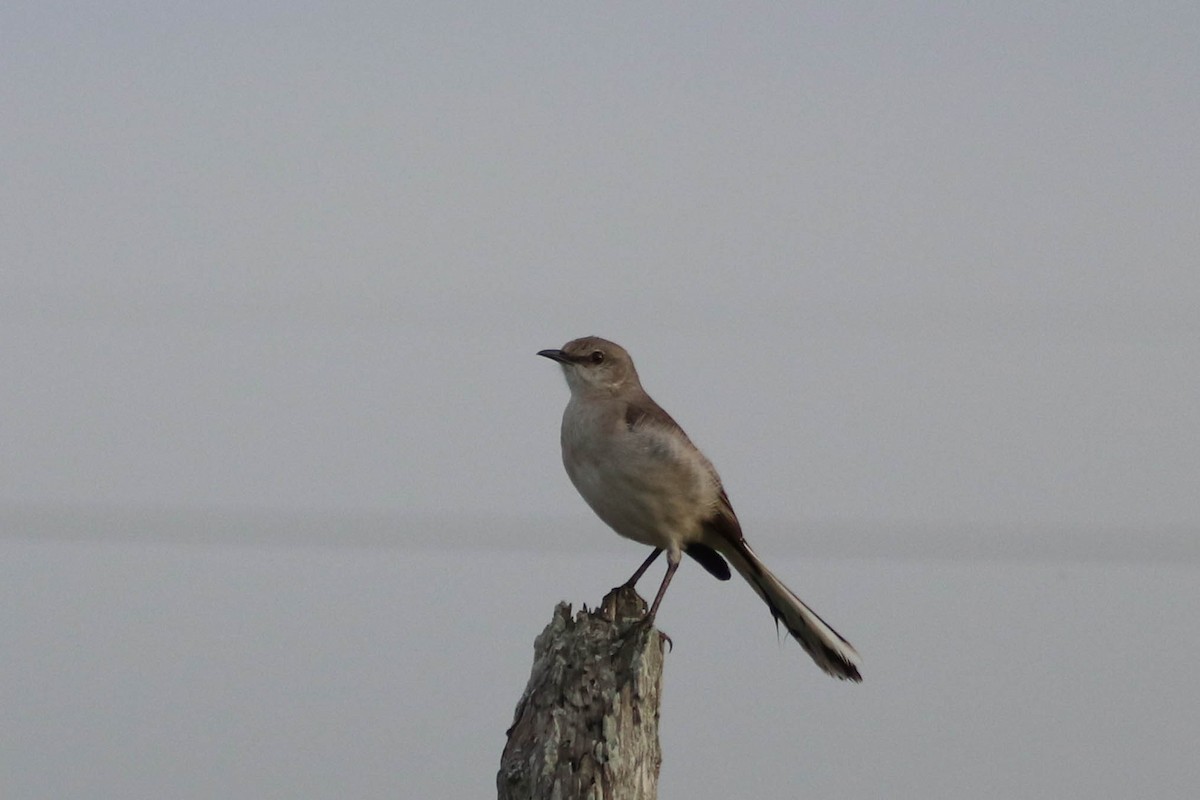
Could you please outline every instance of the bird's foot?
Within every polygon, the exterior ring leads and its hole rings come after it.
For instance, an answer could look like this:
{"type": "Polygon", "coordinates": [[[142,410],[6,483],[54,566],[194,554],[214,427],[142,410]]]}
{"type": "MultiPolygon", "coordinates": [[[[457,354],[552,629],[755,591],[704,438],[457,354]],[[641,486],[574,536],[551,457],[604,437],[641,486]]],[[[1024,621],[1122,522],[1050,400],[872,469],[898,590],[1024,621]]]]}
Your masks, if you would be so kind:
{"type": "Polygon", "coordinates": [[[673,651],[673,642],[669,635],[662,631],[654,629],[654,618],[648,615],[629,625],[622,636],[628,636],[635,633],[648,632],[652,632],[657,633],[661,641],[667,643],[669,651],[673,651]]]}

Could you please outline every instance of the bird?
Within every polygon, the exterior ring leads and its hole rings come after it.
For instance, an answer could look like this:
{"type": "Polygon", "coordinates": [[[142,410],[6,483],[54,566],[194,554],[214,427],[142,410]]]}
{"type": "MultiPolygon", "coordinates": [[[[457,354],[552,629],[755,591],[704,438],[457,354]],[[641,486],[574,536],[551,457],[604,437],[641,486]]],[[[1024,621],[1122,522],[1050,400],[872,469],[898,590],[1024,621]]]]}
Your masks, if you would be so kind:
{"type": "Polygon", "coordinates": [[[861,659],[854,647],[810,608],[772,572],[750,548],[716,469],[685,433],[681,426],[645,392],[629,352],[614,342],[591,335],[536,353],[560,364],[571,394],[562,418],[560,442],[564,467],[572,483],[597,516],[619,535],[652,548],[652,552],[623,586],[632,587],[664,551],[669,565],[644,621],[652,623],[669,585],[685,554],[719,580],[730,580],[730,564],[767,605],[777,624],[782,624],[823,671],[836,678],[861,683],[861,659]]]}

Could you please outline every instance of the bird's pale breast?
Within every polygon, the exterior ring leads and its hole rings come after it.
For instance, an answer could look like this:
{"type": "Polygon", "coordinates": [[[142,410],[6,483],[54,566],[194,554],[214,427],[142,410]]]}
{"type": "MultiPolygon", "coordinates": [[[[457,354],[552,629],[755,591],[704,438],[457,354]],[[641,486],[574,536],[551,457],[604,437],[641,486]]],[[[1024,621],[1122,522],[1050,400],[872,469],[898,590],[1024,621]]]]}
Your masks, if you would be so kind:
{"type": "Polygon", "coordinates": [[[719,485],[709,463],[687,440],[675,431],[649,421],[630,426],[609,407],[571,403],[563,416],[562,439],[564,465],[574,485],[598,516],[621,535],[650,546],[673,549],[700,538],[702,521],[710,516],[719,498],[719,485]]]}

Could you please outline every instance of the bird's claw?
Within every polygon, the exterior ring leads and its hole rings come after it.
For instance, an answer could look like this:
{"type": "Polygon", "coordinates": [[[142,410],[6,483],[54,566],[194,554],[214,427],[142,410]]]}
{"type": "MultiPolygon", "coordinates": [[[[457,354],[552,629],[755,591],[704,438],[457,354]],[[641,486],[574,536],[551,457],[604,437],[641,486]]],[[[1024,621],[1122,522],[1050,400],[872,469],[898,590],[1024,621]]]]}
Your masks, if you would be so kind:
{"type": "Polygon", "coordinates": [[[661,641],[665,642],[668,646],[668,651],[673,651],[673,642],[670,636],[660,630],[656,630],[653,626],[654,620],[652,617],[646,616],[629,625],[625,632],[626,635],[644,630],[648,632],[652,631],[657,633],[661,641]]]}

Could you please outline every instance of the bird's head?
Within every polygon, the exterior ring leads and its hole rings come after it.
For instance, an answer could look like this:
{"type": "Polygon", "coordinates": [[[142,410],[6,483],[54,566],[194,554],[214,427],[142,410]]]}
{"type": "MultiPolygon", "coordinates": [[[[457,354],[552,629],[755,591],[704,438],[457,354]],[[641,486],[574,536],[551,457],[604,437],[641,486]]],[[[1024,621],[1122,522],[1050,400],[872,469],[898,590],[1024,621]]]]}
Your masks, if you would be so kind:
{"type": "Polygon", "coordinates": [[[560,349],[539,350],[538,355],[554,360],[562,366],[567,382],[573,393],[607,392],[616,393],[630,386],[641,386],[632,359],[622,347],[610,341],[597,337],[583,337],[569,342],[560,349]]]}

